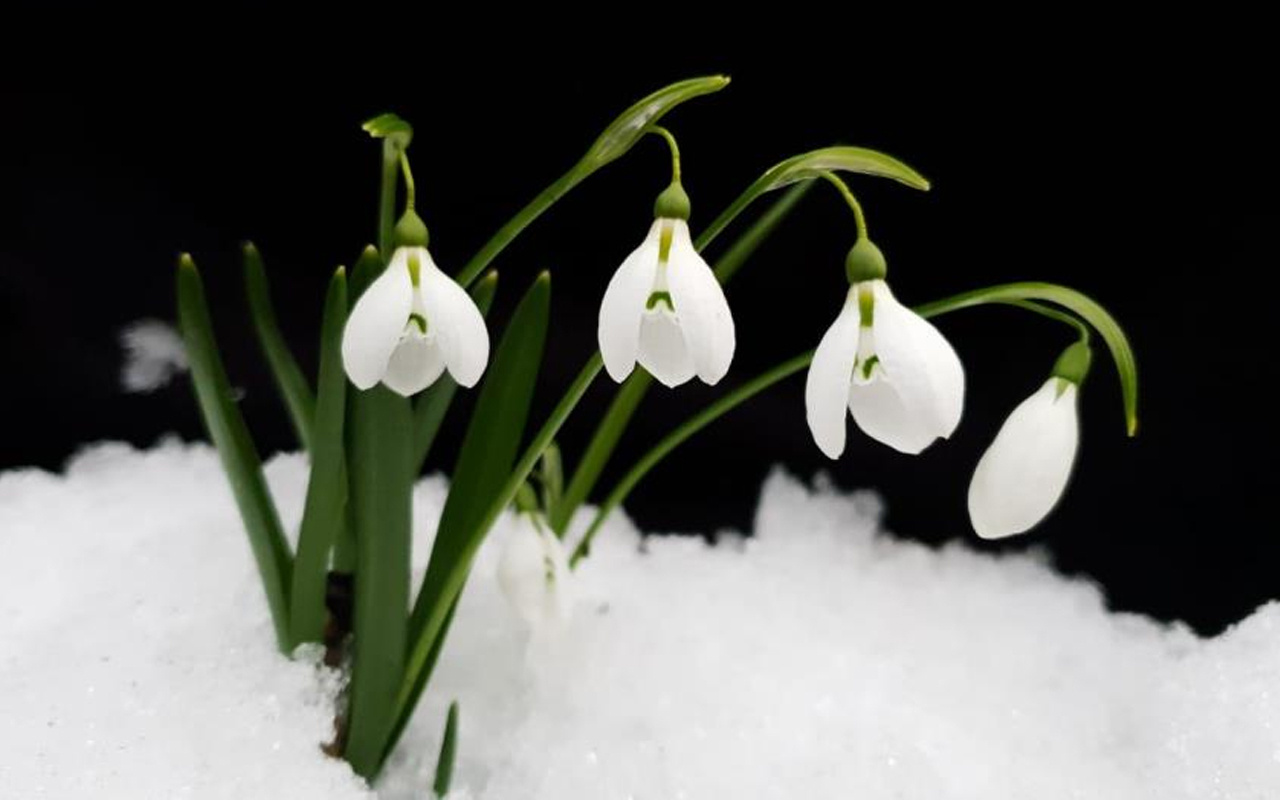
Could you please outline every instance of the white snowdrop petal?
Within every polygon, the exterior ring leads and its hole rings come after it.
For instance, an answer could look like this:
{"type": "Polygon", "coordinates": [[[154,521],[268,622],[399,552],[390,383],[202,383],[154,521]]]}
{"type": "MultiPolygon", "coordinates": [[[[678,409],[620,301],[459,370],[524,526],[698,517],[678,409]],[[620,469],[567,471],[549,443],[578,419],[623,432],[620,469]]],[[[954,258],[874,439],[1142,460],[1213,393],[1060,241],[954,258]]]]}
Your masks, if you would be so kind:
{"type": "Polygon", "coordinates": [[[434,336],[443,355],[445,365],[453,378],[463,387],[472,387],[477,383],[487,366],[490,343],[485,321],[474,301],[466,291],[436,266],[426,250],[419,248],[421,261],[419,294],[427,317],[428,333],[434,336]]]}
{"type": "Polygon", "coordinates": [[[620,383],[630,375],[637,359],[641,321],[647,301],[653,289],[658,263],[660,222],[655,220],[644,240],[622,263],[614,273],[602,299],[598,320],[598,343],[606,369],[613,380],[620,383]]]}
{"type": "Polygon", "coordinates": [[[843,308],[818,345],[806,377],[805,397],[807,422],[818,447],[831,459],[837,459],[844,450],[846,438],[846,410],[853,370],[857,354],[860,331],[860,314],[855,292],[851,288],[843,308]]]}
{"type": "Polygon", "coordinates": [[[345,371],[352,383],[361,389],[369,389],[381,380],[408,320],[413,300],[413,288],[407,267],[407,256],[403,250],[398,250],[389,265],[359,298],[351,312],[345,325],[341,349],[345,371]]]}
{"type": "Polygon", "coordinates": [[[735,351],[736,337],[732,314],[722,287],[711,268],[695,249],[686,222],[682,220],[673,220],[672,243],[668,262],[667,279],[675,310],[699,378],[708,385],[714,385],[728,372],[735,351]]]}
{"type": "Polygon", "coordinates": [[[1057,378],[1050,378],[1037,392],[1022,402],[1008,417],[977,465],[968,493],[968,506],[972,523],[979,536],[990,539],[1021,533],[1033,527],[1049,514],[1063,494],[1071,472],[1078,446],[1077,386],[1069,383],[1059,397],[1057,378]]]}
{"type": "Polygon", "coordinates": [[[898,395],[911,414],[920,416],[933,438],[950,436],[958,425],[963,409],[965,378],[963,367],[957,354],[945,337],[928,321],[897,301],[884,281],[874,281],[874,328],[876,339],[876,348],[885,379],[892,383],[898,395]]]}
{"type": "Polygon", "coordinates": [[[411,335],[403,340],[393,353],[389,361],[382,382],[394,391],[406,397],[417,394],[435,382],[445,369],[444,356],[434,338],[411,335]]]}
{"type": "Polygon", "coordinates": [[[637,360],[657,381],[670,388],[686,383],[695,373],[695,366],[679,323],[671,314],[663,312],[642,314],[637,360]]]}
{"type": "Polygon", "coordinates": [[[525,622],[538,631],[554,630],[563,627],[567,623],[572,610],[572,595],[569,583],[570,575],[567,559],[561,542],[545,528],[540,529],[528,514],[520,514],[503,548],[497,567],[497,578],[504,595],[514,610],[525,622]]]}
{"type": "Polygon", "coordinates": [[[900,452],[913,455],[921,452],[935,440],[936,434],[921,415],[915,413],[904,403],[895,386],[887,381],[880,379],[864,385],[854,385],[850,387],[847,400],[849,410],[860,430],[870,437],[900,452]]]}

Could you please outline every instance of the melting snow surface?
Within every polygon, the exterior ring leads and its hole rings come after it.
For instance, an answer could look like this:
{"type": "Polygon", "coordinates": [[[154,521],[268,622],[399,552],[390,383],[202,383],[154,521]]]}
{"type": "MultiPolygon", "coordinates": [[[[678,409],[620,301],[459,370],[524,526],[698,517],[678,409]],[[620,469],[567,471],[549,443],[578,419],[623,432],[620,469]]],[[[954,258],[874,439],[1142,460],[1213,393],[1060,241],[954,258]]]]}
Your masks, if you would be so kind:
{"type": "MultiPolygon", "coordinates": [[[[727,535],[716,548],[688,538],[640,538],[625,517],[612,520],[576,581],[577,606],[567,629],[552,637],[530,635],[497,588],[494,571],[509,521],[502,521],[481,553],[434,682],[375,794],[318,748],[330,735],[339,676],[316,665],[315,653],[279,657],[244,534],[214,453],[207,446],[167,443],[147,452],[108,444],[88,449],[61,475],[19,470],[0,475],[0,798],[226,798],[427,799],[446,704],[457,698],[463,711],[454,798],[586,800],[736,798],[991,800],[1280,798],[1280,604],[1267,605],[1220,638],[1202,641],[1183,629],[1107,612],[1095,587],[1057,575],[1034,556],[991,557],[958,545],[932,550],[882,535],[874,496],[807,488],[779,472],[765,483],[752,540],[727,535]]],[[[286,526],[297,526],[307,474],[303,457],[276,457],[266,468],[286,526]]],[[[438,476],[418,485],[416,560],[424,560],[447,487],[438,476]]]]}

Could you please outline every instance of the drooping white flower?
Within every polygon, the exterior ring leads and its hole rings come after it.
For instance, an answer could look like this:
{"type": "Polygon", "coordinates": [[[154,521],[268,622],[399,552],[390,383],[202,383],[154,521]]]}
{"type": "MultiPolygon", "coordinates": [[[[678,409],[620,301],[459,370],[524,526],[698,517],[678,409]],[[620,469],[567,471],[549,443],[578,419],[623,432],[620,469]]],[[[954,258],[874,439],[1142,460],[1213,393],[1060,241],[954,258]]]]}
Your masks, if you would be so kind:
{"type": "Polygon", "coordinates": [[[1006,420],[990,446],[980,459],[969,487],[968,506],[973,527],[979,536],[989,539],[1000,538],[1023,532],[1033,527],[1049,514],[1064,492],[1077,452],[1079,433],[1077,402],[1078,387],[1076,382],[1054,375],[1035,393],[1018,405],[1006,420]]]}
{"type": "Polygon", "coordinates": [[[489,356],[489,339],[483,316],[468,293],[435,265],[426,247],[398,247],[386,269],[363,293],[348,316],[342,343],[343,364],[350,381],[360,389],[368,389],[380,382],[401,395],[410,396],[433,384],[446,369],[461,386],[472,387],[484,372],[489,356]]]}
{"type": "Polygon", "coordinates": [[[568,622],[572,613],[573,599],[568,562],[561,542],[547,526],[541,523],[536,512],[521,511],[517,514],[515,527],[505,544],[498,563],[497,576],[502,591],[516,613],[537,632],[548,632],[562,629],[568,622]]]}
{"type": "Polygon", "coordinates": [[[846,438],[845,409],[867,435],[904,453],[917,454],[939,437],[948,438],[960,421],[966,380],[961,362],[951,345],[931,323],[898,302],[883,279],[859,281],[850,286],[843,309],[826,333],[815,352],[806,380],[806,407],[808,424],[819,448],[832,460],[843,454],[846,438]]]}
{"type": "Polygon", "coordinates": [[[735,326],[722,287],[709,266],[695,250],[686,220],[658,217],[641,245],[626,258],[610,281],[601,303],[598,325],[599,346],[607,372],[617,383],[627,379],[637,361],[664,385],[674,388],[696,375],[705,383],[714,385],[727,373],[735,348],[735,326]]]}

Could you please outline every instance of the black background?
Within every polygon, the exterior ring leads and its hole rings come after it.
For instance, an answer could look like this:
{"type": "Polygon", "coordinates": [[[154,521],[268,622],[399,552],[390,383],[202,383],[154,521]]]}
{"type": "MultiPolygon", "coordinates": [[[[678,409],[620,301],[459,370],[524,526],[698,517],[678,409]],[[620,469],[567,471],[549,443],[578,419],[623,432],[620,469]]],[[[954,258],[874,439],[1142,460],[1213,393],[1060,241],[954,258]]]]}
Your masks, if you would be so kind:
{"type": "MultiPolygon", "coordinates": [[[[1233,34],[1215,37],[1212,57],[1200,32],[1188,29],[1176,41],[1141,32],[1069,33],[1016,44],[956,41],[951,48],[827,46],[825,58],[784,56],[762,45],[749,56],[622,47],[551,64],[538,47],[494,50],[477,61],[391,51],[358,65],[319,45],[251,71],[260,41],[229,38],[208,51],[157,44],[155,62],[137,70],[88,59],[66,77],[9,73],[0,155],[0,320],[6,374],[0,398],[0,465],[57,468],[83,443],[118,438],[146,446],[168,431],[189,439],[204,435],[185,379],[150,396],[120,392],[117,332],[140,316],[172,319],[174,256],[190,250],[205,274],[224,355],[261,451],[295,446],[246,321],[237,244],[253,239],[266,257],[281,325],[305,368],[313,369],[322,289],[334,265],[350,262],[374,234],[378,148],[358,127],[367,116],[393,109],[416,125],[413,160],[434,257],[455,272],[498,225],[581,155],[599,130],[627,104],[672,79],[720,71],[734,76],[728,90],[684,105],[666,120],[682,144],[696,231],[765,168],[790,154],[838,142],[876,147],[901,157],[933,180],[928,195],[875,178],[853,178],[900,300],[913,304],[996,281],[1045,280],[1075,285],[1113,310],[1133,339],[1141,374],[1140,437],[1126,440],[1114,367],[1102,350],[1082,398],[1082,447],[1075,478],[1059,511],[1030,535],[989,546],[969,531],[964,499],[972,467],[1009,409],[1037,387],[1070,334],[1052,323],[1001,308],[959,312],[938,322],[966,362],[970,390],[960,431],[917,458],[899,455],[853,430],[844,458],[832,464],[813,445],[804,421],[803,377],[796,377],[714,425],[648,477],[627,505],[645,530],[693,532],[749,526],[761,479],[775,462],[806,478],[826,470],[841,487],[874,486],[888,498],[888,525],[897,535],[937,544],[961,539],[986,550],[1044,546],[1061,569],[1102,583],[1112,605],[1215,632],[1280,592],[1280,537],[1274,524],[1273,301],[1261,287],[1275,269],[1272,134],[1264,124],[1275,98],[1260,55],[1233,34]]],[[[502,254],[495,329],[538,269],[554,271],[553,331],[533,419],[541,419],[593,349],[597,304],[612,271],[645,234],[654,197],[668,179],[665,147],[655,138],[587,181],[502,254]]],[[[740,337],[733,368],[721,386],[652,391],[601,484],[604,489],[655,438],[731,386],[815,344],[840,307],[851,223],[837,195],[820,186],[749,263],[728,291],[740,337]]],[[[602,379],[560,439],[572,464],[612,392],[602,379]]],[[[428,468],[448,469],[471,398],[462,394],[428,468]]]]}

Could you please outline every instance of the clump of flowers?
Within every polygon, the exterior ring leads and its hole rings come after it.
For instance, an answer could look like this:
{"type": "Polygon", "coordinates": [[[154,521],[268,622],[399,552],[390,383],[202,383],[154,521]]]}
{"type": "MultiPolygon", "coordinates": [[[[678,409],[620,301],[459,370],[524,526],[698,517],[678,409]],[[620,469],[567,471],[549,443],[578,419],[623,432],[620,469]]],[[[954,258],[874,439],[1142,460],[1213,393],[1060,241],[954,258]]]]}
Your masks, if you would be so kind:
{"type": "MultiPolygon", "coordinates": [[[[367,121],[365,128],[381,145],[382,184],[377,242],[333,275],[324,303],[320,366],[313,384],[298,367],[275,325],[263,260],[251,244],[245,248],[245,274],[254,325],[312,469],[296,549],[289,546],[216,347],[200,275],[189,255],[178,262],[178,302],[181,327],[199,405],[239,506],[283,651],[322,641],[332,664],[350,664],[350,689],[329,750],[371,780],[391,753],[431,676],[476,552],[498,517],[514,505],[519,521],[500,561],[500,580],[514,607],[530,625],[544,632],[567,624],[572,608],[572,580],[603,521],[641,479],[684,440],[756,394],[807,368],[804,414],[818,449],[834,460],[846,451],[847,414],[870,439],[912,455],[951,435],[961,420],[966,384],[960,357],[932,321],[954,310],[990,304],[1009,304],[1070,326],[1075,338],[1055,363],[1047,383],[1015,409],[977,466],[969,492],[970,515],[979,536],[998,537],[1029,530],[1048,514],[1064,491],[1075,460],[1078,426],[1076,398],[1090,370],[1090,333],[1099,333],[1117,366],[1130,435],[1136,427],[1136,371],[1126,336],[1102,306],[1068,287],[1042,283],[1003,283],[908,308],[890,291],[886,256],[868,236],[864,211],[846,181],[848,175],[887,178],[922,192],[930,185],[913,167],[882,152],[844,145],[794,155],[769,168],[695,236],[676,136],[658,122],[684,102],[725,88],[728,78],[713,76],[673,83],[629,107],[605,129],[582,158],[513,217],[452,277],[431,258],[427,226],[416,212],[409,123],[390,113],[367,121]],[[651,136],[665,141],[671,156],[670,179],[655,201],[653,222],[641,243],[614,271],[598,311],[598,344],[549,416],[530,432],[525,429],[550,321],[550,274],[535,276],[500,335],[492,338],[487,314],[498,284],[492,264],[510,242],[565,194],[651,136]],[[731,310],[725,286],[760,242],[785,220],[816,181],[832,186],[853,214],[853,240],[844,268],[844,302],[820,343],[758,376],[734,379],[735,319],[752,319],[753,309],[731,310]],[[674,390],[696,376],[704,384],[734,386],[660,439],[601,500],[599,511],[575,543],[565,541],[572,519],[594,490],[617,441],[654,380],[674,390]],[[459,386],[478,391],[422,584],[410,582],[411,489],[459,386]],[[568,479],[554,439],[602,371],[621,386],[568,479]],[[784,188],[777,200],[712,267],[702,254],[757,200],[784,188]]],[[[450,712],[434,790],[447,793],[457,730],[457,709],[450,712]]],[[[812,310],[827,315],[826,290],[837,288],[835,271],[812,310]]]]}

